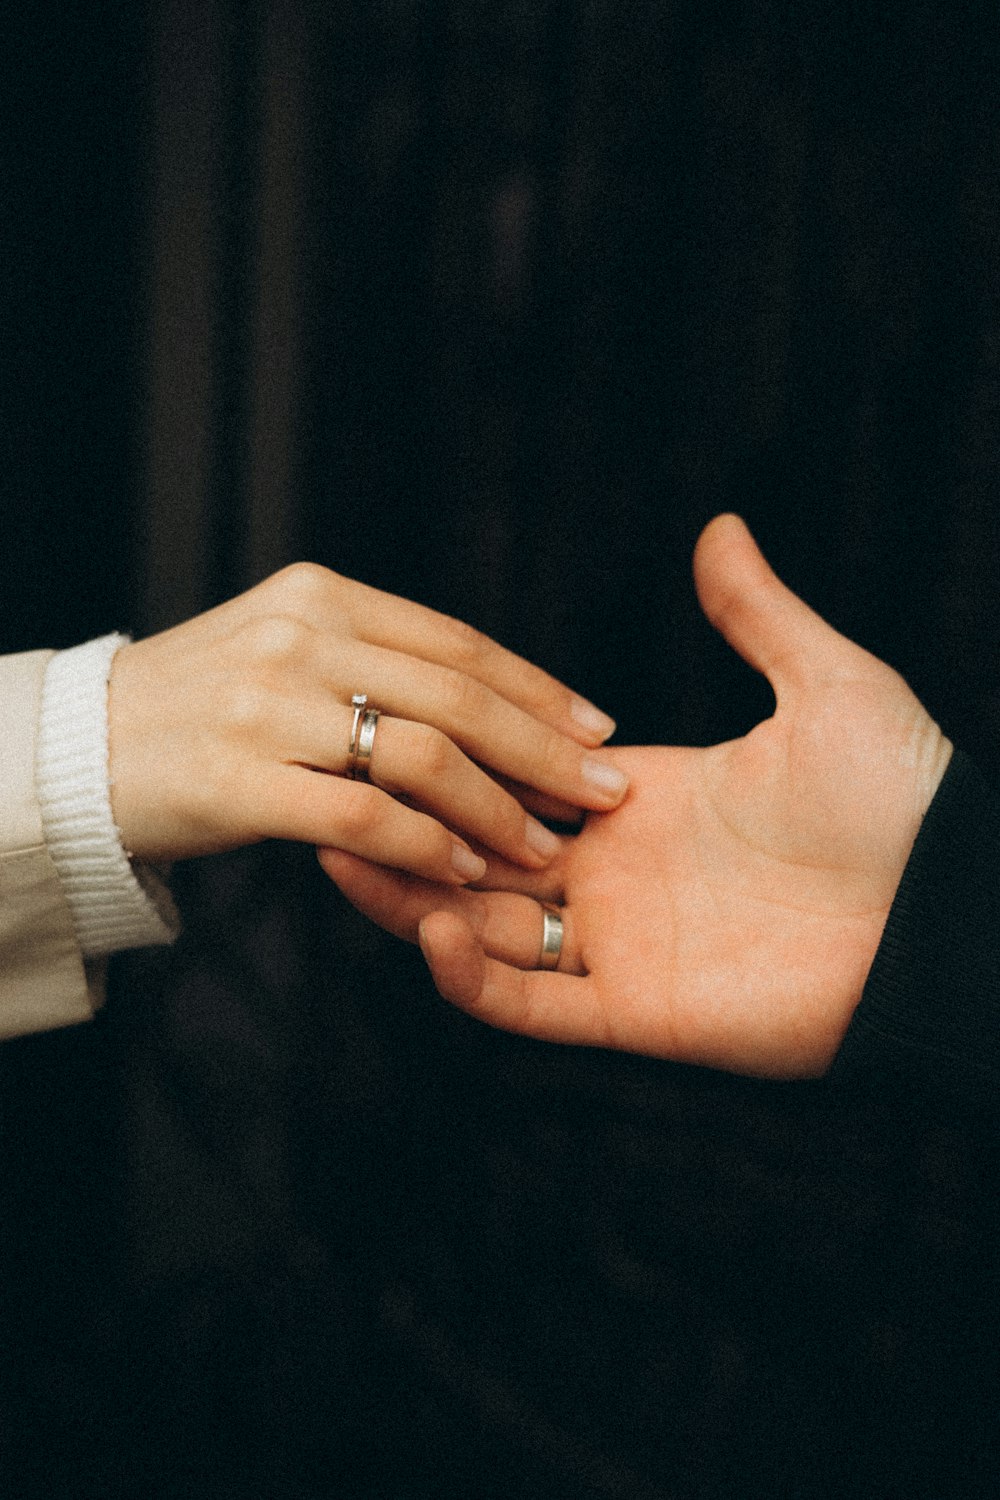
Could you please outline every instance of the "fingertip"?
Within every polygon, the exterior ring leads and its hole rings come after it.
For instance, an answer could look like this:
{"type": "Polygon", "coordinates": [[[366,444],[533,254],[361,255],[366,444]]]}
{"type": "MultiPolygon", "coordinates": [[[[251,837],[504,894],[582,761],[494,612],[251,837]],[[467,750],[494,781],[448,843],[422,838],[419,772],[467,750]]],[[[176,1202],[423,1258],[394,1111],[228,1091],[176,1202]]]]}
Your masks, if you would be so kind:
{"type": "Polygon", "coordinates": [[[467,923],[452,913],[439,909],[422,917],[418,925],[418,941],[425,959],[433,966],[453,948],[465,939],[472,940],[472,935],[467,923]]]}
{"type": "Polygon", "coordinates": [[[417,934],[418,945],[425,960],[433,971],[434,948],[432,930],[430,925],[431,917],[422,917],[418,923],[417,934]]]}
{"type": "Polygon", "coordinates": [[[484,956],[469,924],[452,912],[438,911],[424,916],[418,924],[418,942],[441,997],[463,1009],[474,1005],[483,988],[484,956]]]}
{"type": "Polygon", "coordinates": [[[349,872],[353,858],[342,850],[329,846],[317,846],[316,853],[318,862],[328,877],[337,883],[349,872]]]}
{"type": "Polygon", "coordinates": [[[622,769],[608,761],[592,756],[584,759],[581,765],[581,773],[586,784],[607,810],[617,807],[623,800],[629,788],[629,777],[622,769]]]}
{"type": "Polygon", "coordinates": [[[721,562],[732,559],[736,551],[746,548],[748,543],[755,554],[759,550],[748,525],[742,517],[732,512],[725,512],[716,516],[704,527],[696,541],[693,558],[693,569],[700,596],[702,587],[721,562]]]}
{"type": "Polygon", "coordinates": [[[595,746],[603,744],[615,731],[616,723],[613,719],[588,700],[575,695],[571,698],[570,711],[574,726],[574,735],[585,742],[595,746]]]}
{"type": "Polygon", "coordinates": [[[528,847],[531,866],[536,868],[548,865],[560,853],[562,845],[560,838],[543,824],[530,816],[525,817],[525,841],[528,847]]]}
{"type": "Polygon", "coordinates": [[[462,885],[481,880],[487,871],[487,861],[476,854],[465,845],[456,840],[452,843],[450,877],[453,882],[462,885]]]}
{"type": "Polygon", "coordinates": [[[319,846],[316,851],[319,864],[328,878],[350,902],[383,925],[387,925],[382,915],[371,911],[372,898],[384,902],[386,898],[386,882],[399,878],[399,873],[384,869],[363,858],[333,846],[319,846]]]}
{"type": "Polygon", "coordinates": [[[743,516],[735,512],[722,512],[711,519],[702,530],[699,540],[706,538],[710,539],[725,536],[727,533],[732,536],[752,536],[749,525],[743,516]]]}

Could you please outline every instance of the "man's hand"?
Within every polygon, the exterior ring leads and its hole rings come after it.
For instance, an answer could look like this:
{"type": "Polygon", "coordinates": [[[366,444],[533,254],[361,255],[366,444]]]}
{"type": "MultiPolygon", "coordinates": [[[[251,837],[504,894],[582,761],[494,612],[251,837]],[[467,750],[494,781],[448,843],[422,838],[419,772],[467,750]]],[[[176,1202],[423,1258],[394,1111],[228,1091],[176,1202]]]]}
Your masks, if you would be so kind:
{"type": "Polygon", "coordinates": [[[546,871],[535,875],[494,860],[480,885],[508,889],[452,891],[322,850],[323,866],[358,907],[398,935],[419,940],[442,995],[496,1026],[551,1040],[606,1046],[767,1077],[817,1077],[829,1066],[857,1004],[918,827],[949,762],[951,746],[896,672],[832,630],[774,576],[739,518],[722,515],[704,531],[695,553],[695,578],[703,610],[734,648],[772,682],[776,713],[742,739],[706,749],[648,747],[602,752],[630,776],[631,792],[618,810],[592,816],[546,871]],[[540,900],[561,906],[567,933],[557,973],[535,971],[541,936],[540,900]]]}

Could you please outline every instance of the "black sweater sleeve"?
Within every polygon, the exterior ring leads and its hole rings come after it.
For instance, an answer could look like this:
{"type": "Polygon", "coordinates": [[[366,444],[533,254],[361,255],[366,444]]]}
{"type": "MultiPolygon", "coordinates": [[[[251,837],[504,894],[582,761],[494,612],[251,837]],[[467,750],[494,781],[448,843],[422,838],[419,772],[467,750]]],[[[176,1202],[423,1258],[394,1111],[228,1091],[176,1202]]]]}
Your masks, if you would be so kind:
{"type": "Polygon", "coordinates": [[[834,1083],[902,1094],[912,1103],[928,1102],[951,1109],[985,1111],[1000,1119],[1000,799],[967,758],[956,751],[923,823],[898,890],[860,1002],[829,1075],[834,1083]]]}

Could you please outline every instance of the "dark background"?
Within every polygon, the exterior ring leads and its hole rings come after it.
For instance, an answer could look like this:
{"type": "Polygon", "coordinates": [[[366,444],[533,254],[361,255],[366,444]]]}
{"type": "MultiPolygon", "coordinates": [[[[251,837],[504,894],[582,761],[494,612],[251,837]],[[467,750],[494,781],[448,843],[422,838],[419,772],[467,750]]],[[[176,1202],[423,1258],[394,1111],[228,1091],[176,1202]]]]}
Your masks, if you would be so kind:
{"type": "MultiPolygon", "coordinates": [[[[154,630],[225,597],[300,554],[465,617],[550,668],[618,717],[621,741],[707,742],[749,728],[770,700],[697,615],[688,566],[698,529],[722,508],[743,512],[782,575],[841,629],[897,666],[952,737],[996,773],[1000,738],[1000,278],[995,5],[524,3],[109,2],[22,10],[6,29],[0,261],[2,500],[0,650],[67,644],[113,627],[154,630]]],[[[997,1145],[980,1123],[836,1098],[821,1086],[772,1087],[611,1055],[550,1048],[486,1031],[437,1000],[417,958],[347,912],[306,851],[270,846],[176,871],[187,930],[174,952],[118,961],[109,1006],[93,1027],[12,1043],[1,1053],[4,1493],[13,1496],[438,1500],[992,1496],[997,1490],[997,1145]]]]}

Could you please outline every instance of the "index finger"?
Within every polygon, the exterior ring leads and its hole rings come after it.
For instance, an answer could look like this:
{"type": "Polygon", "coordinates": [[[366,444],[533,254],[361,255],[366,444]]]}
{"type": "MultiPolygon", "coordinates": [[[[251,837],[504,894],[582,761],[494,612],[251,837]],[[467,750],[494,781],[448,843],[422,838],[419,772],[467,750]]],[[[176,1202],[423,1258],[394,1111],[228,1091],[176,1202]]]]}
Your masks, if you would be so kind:
{"type": "Polygon", "coordinates": [[[588,700],[573,692],[554,677],[462,621],[406,599],[357,583],[346,601],[346,614],[355,635],[371,644],[407,652],[426,661],[460,671],[486,685],[531,714],[587,746],[601,745],[615,730],[615,722],[588,700]]]}

